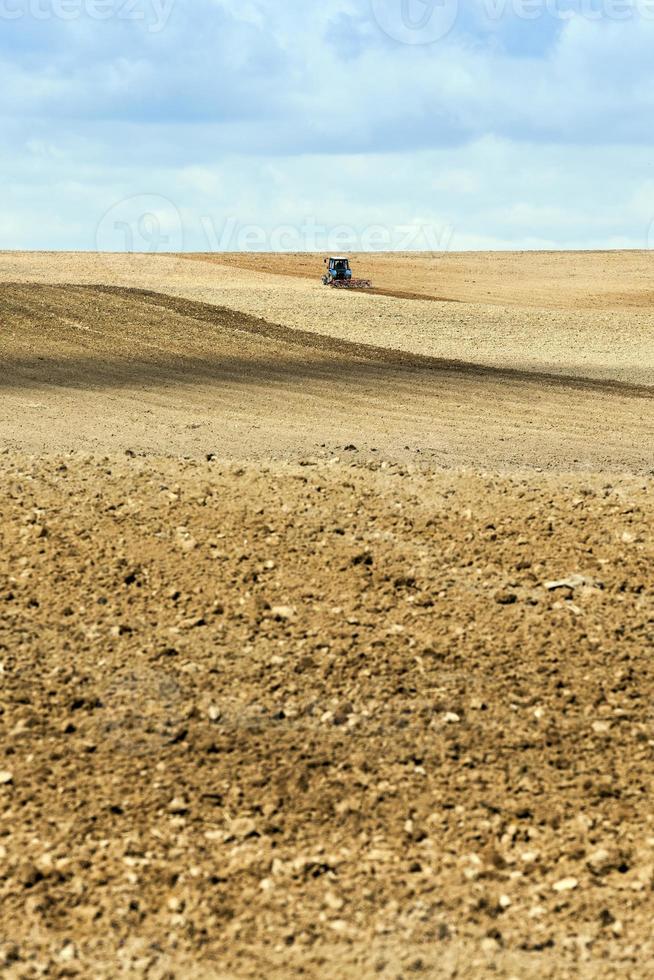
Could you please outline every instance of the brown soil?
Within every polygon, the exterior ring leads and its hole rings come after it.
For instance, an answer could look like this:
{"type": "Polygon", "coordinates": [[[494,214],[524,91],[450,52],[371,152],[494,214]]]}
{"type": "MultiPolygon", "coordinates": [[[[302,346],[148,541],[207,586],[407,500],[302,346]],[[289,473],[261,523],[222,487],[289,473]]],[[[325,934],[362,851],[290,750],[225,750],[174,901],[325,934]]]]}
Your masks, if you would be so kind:
{"type": "Polygon", "coordinates": [[[651,976],[654,846],[650,801],[652,781],[652,519],[651,481],[462,477],[357,468],[236,469],[208,463],[56,457],[44,462],[4,457],[1,488],[2,550],[3,764],[11,779],[2,788],[3,905],[16,977],[27,963],[53,977],[73,968],[90,976],[116,976],[116,960],[137,975],[174,975],[188,961],[190,976],[414,976],[478,976],[483,972],[540,977],[618,975],[651,976]],[[546,582],[570,579],[554,590],[546,582]]]}
{"type": "MultiPolygon", "coordinates": [[[[628,307],[591,309],[555,306],[566,303],[567,281],[573,279],[578,260],[584,268],[585,256],[556,256],[559,267],[567,271],[568,280],[554,274],[541,306],[484,303],[471,294],[460,302],[444,302],[428,299],[411,301],[360,291],[333,290],[323,287],[318,276],[304,277],[272,274],[261,269],[243,269],[227,263],[230,257],[214,256],[209,260],[191,256],[99,255],[0,253],[0,283],[109,285],[143,289],[222,307],[290,328],[357,343],[512,370],[580,376],[654,386],[654,309],[628,307]]],[[[593,281],[598,290],[615,290],[632,279],[649,290],[652,278],[644,268],[639,274],[633,267],[635,253],[617,253],[616,266],[609,277],[600,262],[593,281]]],[[[517,297],[525,297],[518,284],[522,257],[499,256],[495,273],[498,288],[505,289],[504,278],[515,286],[517,297]]],[[[548,286],[547,269],[539,267],[530,274],[544,287],[548,286]]],[[[395,259],[400,268],[414,269],[415,257],[395,259]]]]}
{"type": "MultiPolygon", "coordinates": [[[[375,293],[391,296],[495,305],[577,310],[582,309],[633,309],[654,310],[654,257],[650,251],[629,251],[625,252],[561,252],[437,253],[408,252],[402,253],[350,253],[355,276],[372,279],[375,293]]],[[[238,268],[317,279],[322,275],[324,255],[304,253],[221,253],[217,255],[188,256],[238,268]]]]}
{"type": "Polygon", "coordinates": [[[295,458],[303,453],[337,457],[348,444],[367,457],[500,468],[529,465],[540,468],[651,471],[654,436],[654,395],[650,387],[493,368],[368,347],[274,325],[234,311],[142,291],[102,287],[54,287],[19,284],[0,287],[5,332],[0,348],[7,370],[1,381],[0,437],[6,444],[37,452],[75,449],[169,451],[191,456],[212,453],[239,459],[295,458]]]}
{"type": "MultiPolygon", "coordinates": [[[[593,339],[591,318],[568,344],[553,335],[548,351],[568,350],[564,359],[514,357],[505,340],[493,364],[464,345],[456,357],[419,323],[443,316],[440,305],[380,297],[333,299],[313,323],[313,284],[244,269],[226,286],[223,267],[202,261],[0,256],[0,681],[0,897],[0,971],[10,977],[276,978],[650,978],[654,972],[654,826],[652,822],[654,583],[652,362],[620,364],[599,325],[591,374],[584,374],[582,336],[593,339]],[[385,334],[355,321],[383,310],[385,334]]],[[[496,323],[535,324],[515,310],[496,323]]]]}

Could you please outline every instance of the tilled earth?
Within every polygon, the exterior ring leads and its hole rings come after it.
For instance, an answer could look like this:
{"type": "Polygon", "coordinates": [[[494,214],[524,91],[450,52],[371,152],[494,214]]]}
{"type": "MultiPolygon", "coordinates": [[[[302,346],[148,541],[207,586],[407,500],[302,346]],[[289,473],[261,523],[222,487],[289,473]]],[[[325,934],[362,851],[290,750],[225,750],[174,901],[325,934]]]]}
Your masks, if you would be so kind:
{"type": "Polygon", "coordinates": [[[0,970],[11,980],[47,977],[249,980],[403,978],[648,978],[654,977],[654,811],[652,807],[654,650],[654,350],[650,258],[645,254],[360,256],[355,262],[385,293],[343,295],[320,286],[318,257],[32,255],[0,252],[0,970]]]}
{"type": "Polygon", "coordinates": [[[0,836],[4,976],[189,977],[566,977],[650,977],[654,966],[654,830],[650,798],[654,774],[652,481],[651,477],[440,474],[392,464],[246,467],[140,456],[29,458],[12,453],[0,458],[0,657],[2,665],[0,836]]]}
{"type": "MultiPolygon", "coordinates": [[[[652,253],[648,250],[588,251],[562,253],[555,251],[490,252],[391,252],[349,253],[355,273],[372,280],[374,293],[402,298],[424,299],[465,304],[474,303],[520,308],[523,314],[526,309],[623,311],[652,310],[654,299],[652,287],[652,253]]],[[[187,261],[203,260],[232,268],[315,280],[324,269],[324,253],[240,253],[185,255],[187,261]]]]}
{"type": "Polygon", "coordinates": [[[652,291],[652,253],[612,253],[610,257],[586,253],[554,254],[416,255],[352,257],[355,273],[372,276],[378,292],[333,290],[321,285],[322,263],[319,257],[253,256],[194,256],[25,253],[0,253],[0,283],[103,285],[146,290],[224,307],[277,324],[347,341],[503,368],[654,385],[654,295],[652,291]]]}
{"type": "Polygon", "coordinates": [[[83,448],[89,451],[132,450],[263,461],[343,455],[344,448],[368,459],[381,454],[388,460],[418,460],[445,467],[536,467],[555,471],[616,469],[649,474],[654,463],[654,389],[651,385],[489,366],[357,343],[277,324],[235,310],[145,290],[97,286],[58,286],[0,283],[0,356],[4,370],[0,380],[0,444],[37,453],[83,448]]]}

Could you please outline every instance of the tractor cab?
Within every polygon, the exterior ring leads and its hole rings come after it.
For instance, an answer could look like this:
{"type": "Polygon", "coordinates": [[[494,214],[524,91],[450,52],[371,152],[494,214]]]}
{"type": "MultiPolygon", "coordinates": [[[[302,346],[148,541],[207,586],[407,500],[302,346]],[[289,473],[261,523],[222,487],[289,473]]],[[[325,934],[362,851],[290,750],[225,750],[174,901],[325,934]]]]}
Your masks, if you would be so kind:
{"type": "Polygon", "coordinates": [[[351,279],[352,275],[348,258],[335,256],[325,260],[328,264],[328,275],[331,280],[344,280],[351,279]]]}

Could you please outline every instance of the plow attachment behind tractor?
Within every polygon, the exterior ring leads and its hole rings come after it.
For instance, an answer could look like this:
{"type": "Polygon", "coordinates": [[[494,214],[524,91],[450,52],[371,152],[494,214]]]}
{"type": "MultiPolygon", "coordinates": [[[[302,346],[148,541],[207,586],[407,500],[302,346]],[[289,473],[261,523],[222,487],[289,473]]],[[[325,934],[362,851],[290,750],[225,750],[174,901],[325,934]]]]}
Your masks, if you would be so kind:
{"type": "Polygon", "coordinates": [[[329,284],[332,288],[345,289],[357,289],[372,288],[372,283],[370,280],[362,279],[341,279],[343,280],[334,279],[329,284]]]}

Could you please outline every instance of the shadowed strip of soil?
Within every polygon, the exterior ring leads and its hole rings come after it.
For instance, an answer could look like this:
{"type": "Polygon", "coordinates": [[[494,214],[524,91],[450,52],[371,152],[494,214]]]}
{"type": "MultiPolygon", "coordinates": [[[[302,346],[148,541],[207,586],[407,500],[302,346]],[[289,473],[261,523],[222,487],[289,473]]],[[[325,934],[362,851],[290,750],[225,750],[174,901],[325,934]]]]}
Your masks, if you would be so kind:
{"type": "Polygon", "coordinates": [[[137,298],[144,302],[178,314],[218,326],[246,332],[321,352],[327,352],[348,358],[387,364],[400,368],[426,369],[465,376],[500,381],[533,382],[571,389],[654,399],[654,387],[604,379],[596,379],[498,367],[459,360],[439,358],[393,349],[360,344],[311,332],[294,329],[226,308],[140,289],[99,285],[66,287],[100,293],[137,298]]]}

